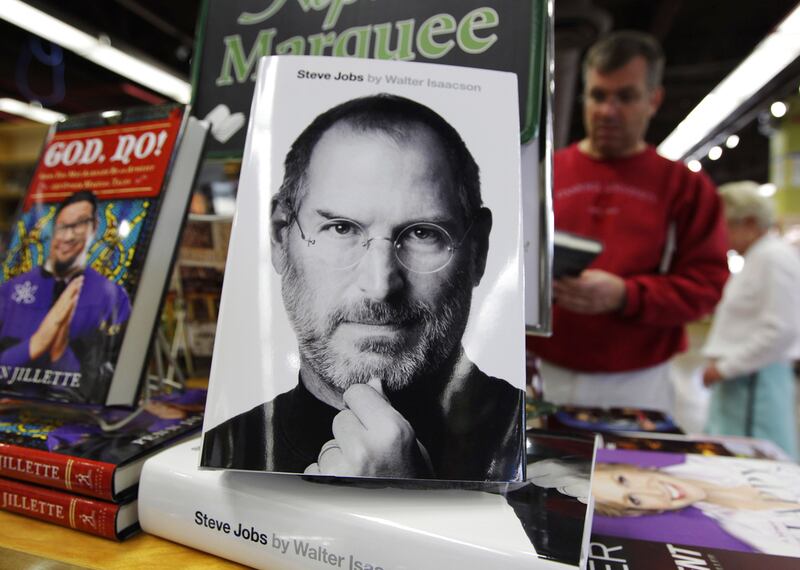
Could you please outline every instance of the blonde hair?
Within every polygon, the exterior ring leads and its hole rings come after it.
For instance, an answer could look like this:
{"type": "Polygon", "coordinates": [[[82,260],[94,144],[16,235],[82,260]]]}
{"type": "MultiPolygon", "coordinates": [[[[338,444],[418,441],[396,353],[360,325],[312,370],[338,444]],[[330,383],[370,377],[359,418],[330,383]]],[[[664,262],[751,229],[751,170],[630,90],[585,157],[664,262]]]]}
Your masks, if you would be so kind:
{"type": "Polygon", "coordinates": [[[759,184],[752,181],[738,181],[724,184],[719,187],[719,192],[725,207],[725,218],[731,221],[741,221],[747,218],[753,218],[760,229],[767,230],[775,224],[776,218],[773,202],[768,198],[759,193],[759,184]]]}

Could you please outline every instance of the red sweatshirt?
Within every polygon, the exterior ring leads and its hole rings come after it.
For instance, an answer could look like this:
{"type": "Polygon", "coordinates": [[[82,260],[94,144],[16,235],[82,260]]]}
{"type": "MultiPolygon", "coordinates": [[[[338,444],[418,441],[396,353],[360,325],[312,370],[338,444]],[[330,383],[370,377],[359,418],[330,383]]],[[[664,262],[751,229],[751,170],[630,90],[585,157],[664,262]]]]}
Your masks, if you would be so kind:
{"type": "Polygon", "coordinates": [[[711,312],[718,301],[728,274],[726,254],[727,242],[721,202],[711,181],[703,173],[692,173],[682,164],[663,158],[651,147],[633,156],[611,160],[596,160],[579,151],[575,144],[555,154],[553,203],[556,228],[598,239],[604,243],[604,250],[591,266],[625,278],[626,304],[619,313],[592,316],[576,314],[554,305],[553,310],[553,337],[545,339],[529,337],[527,346],[544,359],[562,367],[585,372],[614,372],[634,370],[663,362],[686,347],[685,324],[711,312]],[[668,239],[670,225],[674,228],[674,251],[669,256],[668,239]],[[665,257],[668,261],[665,272],[659,271],[665,257]]]}

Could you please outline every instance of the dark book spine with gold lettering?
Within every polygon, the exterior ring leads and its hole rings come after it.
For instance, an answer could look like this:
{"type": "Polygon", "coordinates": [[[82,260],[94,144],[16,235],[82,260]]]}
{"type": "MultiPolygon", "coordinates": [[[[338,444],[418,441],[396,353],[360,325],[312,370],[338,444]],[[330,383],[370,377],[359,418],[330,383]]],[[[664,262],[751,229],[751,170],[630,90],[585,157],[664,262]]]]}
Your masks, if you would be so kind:
{"type": "Polygon", "coordinates": [[[139,527],[138,522],[137,501],[133,501],[122,505],[93,499],[17,481],[0,478],[0,509],[92,534],[106,538],[120,540],[137,531],[139,527]]]}

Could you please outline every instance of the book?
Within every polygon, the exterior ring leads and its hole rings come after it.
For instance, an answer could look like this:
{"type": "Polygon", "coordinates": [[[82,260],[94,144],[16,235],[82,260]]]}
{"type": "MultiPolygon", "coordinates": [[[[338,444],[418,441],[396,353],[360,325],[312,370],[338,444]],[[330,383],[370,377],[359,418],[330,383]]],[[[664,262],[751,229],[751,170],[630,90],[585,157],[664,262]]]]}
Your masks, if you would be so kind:
{"type": "MultiPolygon", "coordinates": [[[[127,501],[134,495],[144,461],[155,453],[198,432],[201,426],[206,390],[192,389],[153,397],[139,414],[125,425],[113,431],[103,431],[95,418],[76,413],[63,407],[52,409],[31,408],[22,402],[0,404],[0,476],[24,481],[115,502],[127,501]]],[[[131,412],[120,408],[106,408],[100,417],[106,424],[115,424],[131,412]]]]}
{"type": "Polygon", "coordinates": [[[601,241],[556,229],[553,240],[554,249],[553,258],[553,279],[559,279],[566,276],[576,277],[604,250],[601,241]]]}
{"type": "Polygon", "coordinates": [[[640,540],[592,534],[589,560],[590,568],[608,570],[744,570],[755,568],[767,568],[771,570],[796,570],[798,563],[797,558],[782,556],[765,556],[761,554],[701,546],[688,546],[667,541],[640,540]]]}
{"type": "Polygon", "coordinates": [[[560,405],[547,417],[546,424],[547,428],[554,430],[577,430],[601,433],[632,432],[674,433],[679,434],[683,433],[671,416],[663,411],[629,407],[617,407],[607,408],[567,405],[560,405]]]}
{"type": "MultiPolygon", "coordinates": [[[[455,4],[438,0],[407,0],[403,2],[351,2],[347,4],[303,0],[299,2],[276,2],[263,9],[238,1],[232,5],[210,2],[203,5],[197,27],[197,42],[193,59],[193,113],[210,121],[212,125],[209,150],[213,156],[241,156],[245,141],[245,129],[254,89],[252,79],[257,69],[257,57],[276,54],[344,56],[382,60],[413,60],[512,72],[519,77],[518,129],[523,142],[528,142],[539,131],[547,84],[545,80],[548,15],[545,4],[532,0],[494,0],[489,4],[476,0],[461,0],[455,4]]],[[[326,89],[326,85],[313,83],[310,88],[326,89]]]]}
{"type": "Polygon", "coordinates": [[[260,60],[226,268],[210,374],[208,411],[204,421],[203,468],[423,480],[518,481],[524,480],[524,326],[520,208],[521,199],[516,77],[510,73],[423,63],[305,56],[276,56],[260,60]],[[368,435],[364,423],[374,423],[368,435]]]}
{"type": "Polygon", "coordinates": [[[190,440],[148,459],[143,470],[139,498],[140,523],[145,532],[257,568],[321,568],[330,566],[344,570],[374,570],[458,568],[464,570],[497,567],[526,570],[585,568],[591,511],[586,502],[595,442],[586,439],[533,434],[528,438],[531,464],[541,463],[544,468],[531,470],[542,484],[531,482],[503,484],[400,481],[307,477],[247,472],[198,470],[200,440],[190,440]],[[584,488],[586,495],[574,490],[584,488]]]}
{"type": "MultiPolygon", "coordinates": [[[[638,541],[661,543],[661,551],[665,545],[697,552],[691,556],[684,551],[686,558],[706,559],[718,557],[722,568],[751,567],[759,557],[764,568],[798,567],[800,554],[800,465],[790,462],[661,452],[599,449],[592,481],[592,491],[595,507],[592,530],[593,535],[623,540],[623,545],[638,541]],[[793,558],[793,564],[787,564],[783,557],[793,558]],[[723,556],[718,551],[731,551],[723,556]]],[[[638,557],[641,565],[631,564],[631,568],[651,568],[645,557],[638,557]]],[[[676,567],[705,567],[699,562],[694,566],[674,562],[676,567]]]]}
{"type": "Polygon", "coordinates": [[[213,267],[223,270],[225,265],[232,220],[230,216],[191,214],[188,220],[181,237],[180,250],[180,260],[183,265],[207,267],[213,267]]]}
{"type": "Polygon", "coordinates": [[[212,355],[220,302],[220,293],[223,282],[223,271],[214,267],[194,266],[181,264],[179,268],[181,283],[181,290],[186,309],[185,328],[188,348],[192,357],[211,357],[212,355]]]}
{"type": "Polygon", "coordinates": [[[182,105],[165,105],[75,116],[57,124],[46,141],[14,225],[0,275],[0,395],[91,406],[135,405],[147,371],[148,355],[202,149],[208,125],[194,119],[187,119],[182,105]]]}
{"type": "Polygon", "coordinates": [[[123,504],[112,503],[0,477],[0,509],[41,520],[106,538],[120,540],[128,537],[139,529],[138,518],[138,505],[135,499],[123,504]]]}
{"type": "Polygon", "coordinates": [[[782,461],[792,461],[791,457],[773,442],[763,439],[740,436],[715,436],[704,434],[682,434],[647,432],[605,432],[602,436],[604,447],[608,449],[624,449],[650,451],[660,451],[676,453],[696,453],[704,455],[710,455],[759,459],[768,459],[782,461]]]}

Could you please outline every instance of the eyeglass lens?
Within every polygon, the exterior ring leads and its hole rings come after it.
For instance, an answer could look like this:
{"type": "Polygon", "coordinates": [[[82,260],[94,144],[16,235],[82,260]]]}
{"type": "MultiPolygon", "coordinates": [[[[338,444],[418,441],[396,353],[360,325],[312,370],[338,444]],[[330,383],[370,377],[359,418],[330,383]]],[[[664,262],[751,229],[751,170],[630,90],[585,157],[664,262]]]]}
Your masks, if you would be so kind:
{"type": "Polygon", "coordinates": [[[92,219],[88,218],[76,222],[71,224],[64,224],[56,225],[54,231],[58,235],[66,235],[70,231],[76,234],[81,234],[85,232],[92,219]]]}
{"type": "Polygon", "coordinates": [[[308,241],[310,245],[314,245],[318,252],[330,266],[339,269],[344,269],[354,266],[364,257],[374,241],[381,240],[392,241],[394,253],[399,263],[409,270],[418,273],[430,273],[440,270],[448,264],[454,253],[454,243],[448,232],[439,225],[425,222],[412,224],[402,230],[394,240],[384,237],[368,237],[366,230],[355,221],[340,219],[327,221],[316,228],[308,241]]]}

